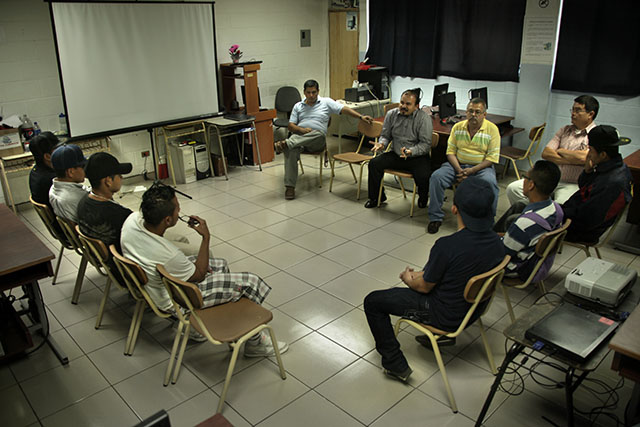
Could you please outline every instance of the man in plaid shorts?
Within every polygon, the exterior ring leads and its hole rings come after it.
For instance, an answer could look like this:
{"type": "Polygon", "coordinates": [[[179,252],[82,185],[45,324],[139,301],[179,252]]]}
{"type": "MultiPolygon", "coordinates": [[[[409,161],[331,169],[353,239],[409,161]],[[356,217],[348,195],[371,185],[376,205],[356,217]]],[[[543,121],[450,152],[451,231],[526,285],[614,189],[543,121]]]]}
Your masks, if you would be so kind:
{"type": "MultiPolygon", "coordinates": [[[[238,300],[243,296],[261,305],[271,289],[258,275],[248,272],[230,273],[226,259],[209,257],[210,233],[205,220],[196,216],[179,216],[180,206],[173,188],[161,184],[154,185],[143,194],[140,212],[135,212],[129,216],[123,225],[121,236],[121,246],[124,255],[139,264],[147,274],[148,280],[146,287],[150,296],[161,310],[170,311],[174,308],[169,295],[155,266],[161,264],[173,276],[181,280],[197,284],[201,292],[205,306],[211,306],[238,300]],[[176,225],[179,220],[187,221],[189,227],[196,231],[202,238],[197,256],[188,257],[170,241],[163,237],[166,230],[176,225]]],[[[248,340],[245,346],[245,356],[251,357],[275,356],[274,348],[268,333],[261,332],[248,340]]],[[[277,342],[281,353],[287,351],[288,345],[284,342],[277,342]]]]}

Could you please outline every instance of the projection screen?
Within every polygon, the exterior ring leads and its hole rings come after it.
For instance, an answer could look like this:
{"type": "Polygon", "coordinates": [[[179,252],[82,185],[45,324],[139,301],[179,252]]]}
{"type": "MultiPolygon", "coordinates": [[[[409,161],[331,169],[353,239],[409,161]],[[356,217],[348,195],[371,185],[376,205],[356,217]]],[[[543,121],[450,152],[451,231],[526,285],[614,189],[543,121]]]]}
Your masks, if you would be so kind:
{"type": "Polygon", "coordinates": [[[161,124],[182,121],[214,115],[219,112],[217,84],[213,2],[190,3],[102,3],[50,2],[63,95],[71,137],[106,135],[154,127],[161,124]]]}

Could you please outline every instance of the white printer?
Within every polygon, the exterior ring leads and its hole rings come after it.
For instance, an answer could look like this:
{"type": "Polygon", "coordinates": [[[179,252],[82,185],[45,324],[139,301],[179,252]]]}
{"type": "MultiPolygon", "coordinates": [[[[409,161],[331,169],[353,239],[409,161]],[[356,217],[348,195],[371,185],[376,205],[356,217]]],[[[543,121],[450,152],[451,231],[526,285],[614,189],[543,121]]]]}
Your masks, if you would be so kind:
{"type": "Polygon", "coordinates": [[[600,259],[589,257],[570,272],[565,279],[565,287],[568,292],[589,300],[594,301],[609,307],[615,307],[621,302],[632,287],[635,282],[637,275],[636,269],[632,269],[600,259]]]}

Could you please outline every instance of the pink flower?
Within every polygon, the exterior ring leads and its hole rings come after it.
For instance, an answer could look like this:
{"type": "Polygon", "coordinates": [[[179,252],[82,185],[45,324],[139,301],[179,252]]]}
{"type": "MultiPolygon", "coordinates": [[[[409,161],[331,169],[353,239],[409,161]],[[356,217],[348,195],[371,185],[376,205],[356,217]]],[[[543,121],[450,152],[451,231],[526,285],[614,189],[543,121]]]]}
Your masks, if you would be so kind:
{"type": "Polygon", "coordinates": [[[239,45],[235,44],[233,45],[229,48],[229,52],[232,54],[239,50],[239,45]]]}

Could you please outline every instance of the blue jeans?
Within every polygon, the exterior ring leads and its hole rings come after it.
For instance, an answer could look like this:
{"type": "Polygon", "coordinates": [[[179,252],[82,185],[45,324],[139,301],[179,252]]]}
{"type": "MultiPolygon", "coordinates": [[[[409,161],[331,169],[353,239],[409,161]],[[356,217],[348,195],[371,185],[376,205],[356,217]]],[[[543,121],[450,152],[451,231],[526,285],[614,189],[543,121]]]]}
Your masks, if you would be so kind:
{"type": "MultiPolygon", "coordinates": [[[[442,207],[444,200],[444,193],[447,188],[451,188],[456,181],[456,175],[454,170],[450,163],[445,162],[436,171],[432,173],[429,184],[429,193],[430,197],[428,209],[429,221],[442,221],[444,217],[444,213],[442,207]]],[[[482,169],[473,175],[473,176],[485,181],[491,188],[494,194],[493,213],[495,218],[499,194],[499,189],[497,184],[495,172],[493,166],[482,169]]],[[[466,168],[474,166],[474,165],[461,164],[461,168],[466,168]]]]}
{"type": "Polygon", "coordinates": [[[421,293],[408,288],[392,288],[385,290],[373,291],[365,297],[364,308],[368,323],[376,344],[376,349],[382,357],[382,366],[386,369],[396,372],[402,372],[408,368],[407,360],[400,349],[400,345],[395,336],[389,314],[408,318],[423,323],[429,323],[430,318],[427,294],[421,293]]]}

